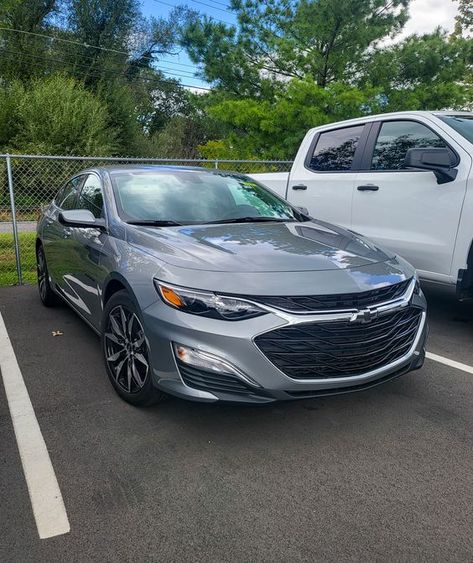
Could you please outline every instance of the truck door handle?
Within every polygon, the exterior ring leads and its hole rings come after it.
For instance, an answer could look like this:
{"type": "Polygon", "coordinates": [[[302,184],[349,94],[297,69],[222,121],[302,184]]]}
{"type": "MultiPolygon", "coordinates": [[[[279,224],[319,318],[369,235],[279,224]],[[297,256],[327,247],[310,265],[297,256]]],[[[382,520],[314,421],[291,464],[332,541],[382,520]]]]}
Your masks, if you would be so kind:
{"type": "Polygon", "coordinates": [[[300,185],[293,185],[292,188],[294,190],[307,190],[307,186],[302,184],[298,184],[300,185]]]}
{"type": "Polygon", "coordinates": [[[368,185],[361,185],[357,187],[357,190],[360,191],[377,191],[379,190],[379,186],[371,184],[366,184],[368,185]]]}

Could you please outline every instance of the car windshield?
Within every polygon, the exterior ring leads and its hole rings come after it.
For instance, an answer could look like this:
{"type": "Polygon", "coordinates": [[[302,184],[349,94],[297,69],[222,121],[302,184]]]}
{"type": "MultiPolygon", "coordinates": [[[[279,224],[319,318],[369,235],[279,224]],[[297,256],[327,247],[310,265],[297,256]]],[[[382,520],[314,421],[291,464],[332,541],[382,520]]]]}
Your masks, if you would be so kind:
{"type": "Polygon", "coordinates": [[[304,217],[284,201],[248,177],[216,172],[185,170],[161,170],[157,171],[123,171],[110,173],[120,216],[127,222],[134,223],[173,225],[228,222],[275,221],[301,221],[304,217]]]}
{"type": "Polygon", "coordinates": [[[465,115],[456,115],[440,116],[440,119],[446,123],[470,142],[473,143],[473,113],[471,116],[465,115]]]}

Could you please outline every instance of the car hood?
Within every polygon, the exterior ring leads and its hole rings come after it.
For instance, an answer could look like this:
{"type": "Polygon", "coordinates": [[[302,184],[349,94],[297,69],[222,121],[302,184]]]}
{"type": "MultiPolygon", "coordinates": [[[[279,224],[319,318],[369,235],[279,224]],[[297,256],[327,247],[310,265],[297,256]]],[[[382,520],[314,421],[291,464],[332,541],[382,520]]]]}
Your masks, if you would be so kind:
{"type": "Polygon", "coordinates": [[[128,226],[127,231],[127,243],[170,265],[187,269],[219,272],[252,273],[263,272],[272,273],[355,269],[391,260],[393,256],[362,237],[344,229],[319,221],[312,220],[308,222],[268,223],[248,223],[170,227],[162,228],[143,226],[128,226]]]}

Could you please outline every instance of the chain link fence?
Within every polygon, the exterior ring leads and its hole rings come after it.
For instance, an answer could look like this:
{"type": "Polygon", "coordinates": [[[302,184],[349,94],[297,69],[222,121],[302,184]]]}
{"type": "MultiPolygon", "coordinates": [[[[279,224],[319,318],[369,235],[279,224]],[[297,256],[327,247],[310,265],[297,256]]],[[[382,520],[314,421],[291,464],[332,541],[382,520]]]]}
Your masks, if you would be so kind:
{"type": "Polygon", "coordinates": [[[235,171],[243,173],[274,172],[288,172],[293,161],[225,160],[191,160],[169,159],[114,158],[17,155],[0,155],[0,286],[28,283],[36,283],[36,259],[35,255],[36,223],[42,206],[49,203],[63,184],[73,175],[86,168],[97,166],[139,164],[194,166],[235,171]]]}

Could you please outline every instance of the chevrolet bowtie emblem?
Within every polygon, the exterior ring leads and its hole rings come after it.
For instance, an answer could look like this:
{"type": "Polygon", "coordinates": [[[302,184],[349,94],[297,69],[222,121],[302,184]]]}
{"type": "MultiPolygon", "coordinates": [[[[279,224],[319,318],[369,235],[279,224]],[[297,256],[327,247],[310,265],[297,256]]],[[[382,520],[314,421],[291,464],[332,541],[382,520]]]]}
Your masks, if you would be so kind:
{"type": "Polygon", "coordinates": [[[357,311],[355,314],[354,312],[350,322],[369,323],[371,322],[378,317],[378,311],[371,309],[365,309],[357,311]]]}

